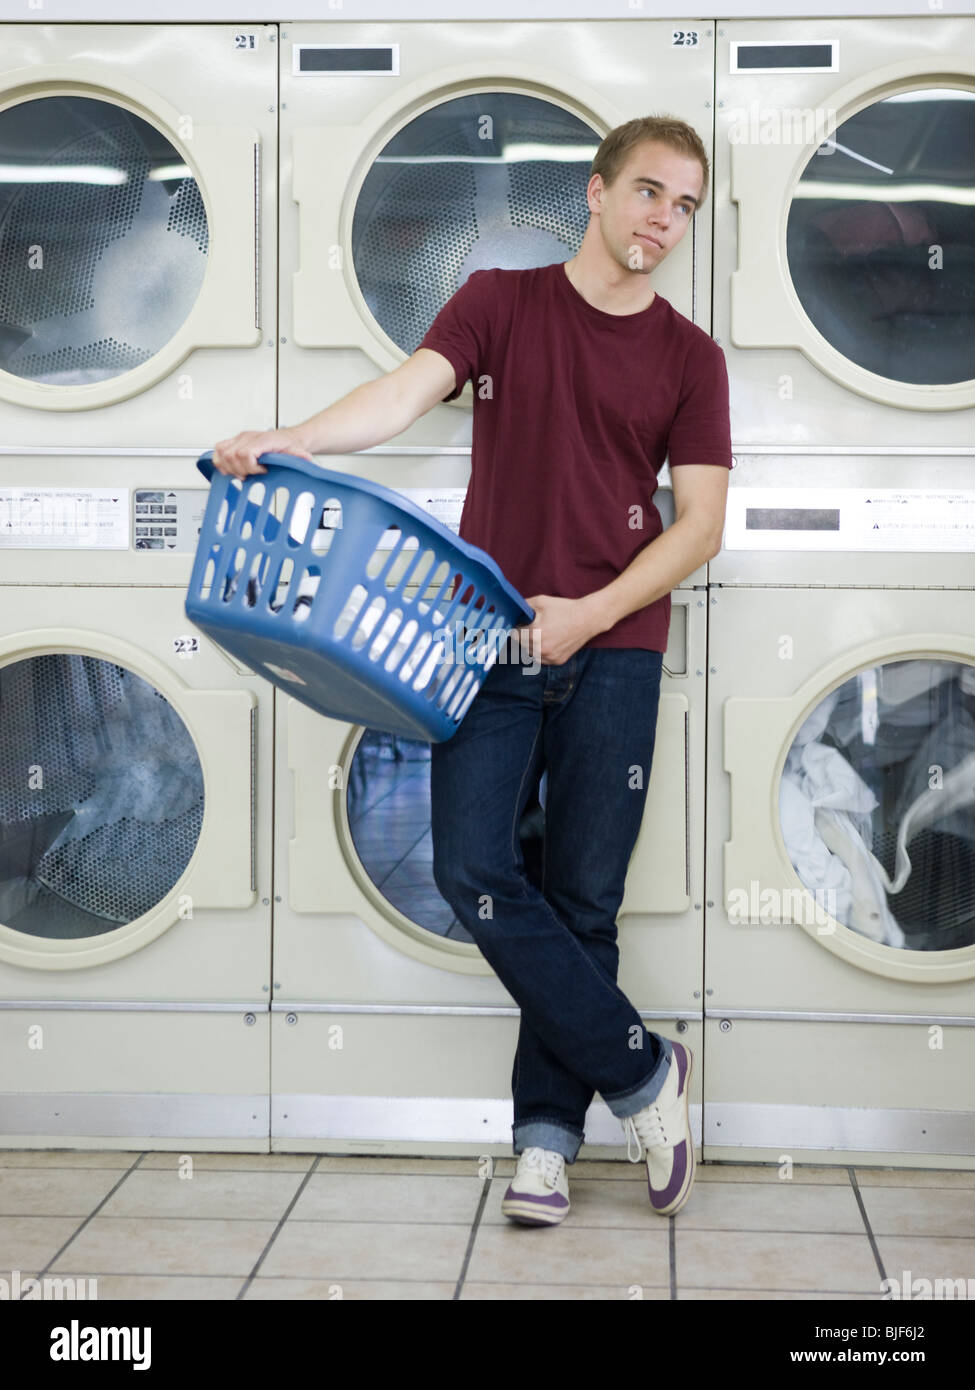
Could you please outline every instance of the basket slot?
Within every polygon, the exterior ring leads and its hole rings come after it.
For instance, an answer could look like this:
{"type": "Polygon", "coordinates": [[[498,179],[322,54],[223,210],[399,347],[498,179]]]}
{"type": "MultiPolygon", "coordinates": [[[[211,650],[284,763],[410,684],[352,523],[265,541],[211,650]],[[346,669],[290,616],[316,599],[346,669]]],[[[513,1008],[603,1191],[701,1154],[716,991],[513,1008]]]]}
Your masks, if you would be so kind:
{"type": "Polygon", "coordinates": [[[382,578],[387,590],[402,590],[407,580],[408,572],[419,544],[416,537],[407,536],[403,539],[396,552],[390,559],[390,563],[382,578]]]}
{"type": "Polygon", "coordinates": [[[247,550],[241,545],[233,555],[227,571],[224,590],[222,597],[224,602],[230,601],[235,595],[238,589],[240,576],[247,559],[247,550]]]}
{"type": "Polygon", "coordinates": [[[238,505],[243,493],[242,484],[237,480],[231,480],[227,481],[225,494],[221,501],[216,523],[216,532],[221,535],[227,534],[234,519],[238,505]]]}
{"type": "Polygon", "coordinates": [[[439,683],[439,688],[431,691],[431,695],[437,708],[443,710],[465,674],[463,665],[444,665],[444,672],[446,678],[439,683]]]}
{"type": "Polygon", "coordinates": [[[285,519],[288,529],[288,543],[293,546],[304,545],[311,520],[315,499],[313,493],[309,491],[303,491],[295,497],[294,503],[290,513],[285,519]]]}
{"type": "Polygon", "coordinates": [[[412,684],[412,689],[416,692],[426,692],[427,699],[436,687],[436,683],[427,689],[437,672],[438,668],[443,661],[443,653],[439,644],[434,642],[432,634],[425,632],[421,640],[417,645],[418,649],[416,656],[417,661],[422,660],[422,664],[412,684]]]}
{"type": "Polygon", "coordinates": [[[415,563],[404,579],[404,585],[411,587],[415,591],[411,593],[404,592],[403,597],[405,602],[413,602],[419,589],[434,563],[435,557],[432,549],[428,549],[418,554],[415,563]]]}
{"type": "Polygon", "coordinates": [[[419,627],[415,619],[410,619],[405,625],[400,633],[395,645],[385,663],[385,669],[390,672],[394,671],[416,637],[419,627]]]}
{"type": "Polygon", "coordinates": [[[465,710],[474,697],[480,687],[480,675],[474,671],[469,671],[454,692],[454,696],[447,708],[446,713],[456,722],[461,716],[461,709],[465,710]]]}
{"type": "Polygon", "coordinates": [[[285,514],[291,495],[288,489],[284,487],[278,487],[274,493],[270,509],[266,518],[263,533],[263,539],[267,542],[277,540],[281,527],[281,521],[277,518],[285,514]]]}
{"type": "Polygon", "coordinates": [[[294,571],[294,562],[292,558],[285,556],[281,562],[274,586],[274,597],[270,606],[274,612],[280,611],[286,604],[291,587],[294,571]]]}
{"type": "Polygon", "coordinates": [[[471,683],[461,704],[452,714],[455,723],[459,723],[465,716],[470,705],[479,691],[480,687],[480,682],[476,680],[471,683]]]}
{"type": "Polygon", "coordinates": [[[398,673],[399,679],[405,683],[409,681],[417,670],[425,655],[433,642],[432,634],[428,631],[422,630],[413,649],[404,661],[398,673]]]}
{"type": "Polygon", "coordinates": [[[335,538],[336,531],[342,528],[343,523],[342,506],[340,501],[335,498],[329,498],[325,502],[315,530],[311,540],[311,550],[317,556],[323,556],[327,554],[331,547],[335,538]]]}
{"type": "Polygon", "coordinates": [[[240,514],[241,519],[240,530],[240,539],[245,540],[250,539],[253,534],[256,521],[262,509],[266,489],[262,482],[256,481],[251,484],[246,493],[246,503],[240,514]]]}
{"type": "Polygon", "coordinates": [[[366,577],[371,580],[378,579],[392,558],[402,537],[402,530],[398,527],[389,527],[383,535],[370,556],[365,568],[366,577]],[[391,543],[387,541],[387,537],[391,537],[391,543]]]}
{"type": "MultiPolygon", "coordinates": [[[[439,602],[446,584],[451,581],[451,567],[447,561],[443,560],[438,566],[427,588],[424,597],[418,601],[418,609],[421,614],[426,614],[434,604],[439,602]]],[[[444,620],[442,616],[435,615],[438,623],[444,620]]]]}
{"type": "Polygon", "coordinates": [[[368,596],[368,591],[363,585],[356,585],[352,590],[333,629],[333,638],[338,640],[344,637],[350,629],[363,604],[368,596]]]}
{"type": "Polygon", "coordinates": [[[268,568],[270,556],[265,552],[261,551],[254,554],[251,564],[245,592],[245,602],[250,606],[254,606],[260,596],[268,568]]]}
{"type": "Polygon", "coordinates": [[[296,597],[291,611],[295,622],[305,622],[311,616],[312,606],[321,582],[321,573],[318,565],[309,565],[304,569],[298,584],[296,597]]]}
{"type": "Polygon", "coordinates": [[[352,644],[353,650],[359,651],[368,640],[377,624],[386,606],[386,599],[380,596],[375,596],[367,608],[352,638],[352,644]]]}
{"type": "Polygon", "coordinates": [[[403,613],[401,609],[397,608],[389,612],[384,623],[370,649],[369,654],[370,660],[377,661],[392,640],[402,623],[403,613]]]}

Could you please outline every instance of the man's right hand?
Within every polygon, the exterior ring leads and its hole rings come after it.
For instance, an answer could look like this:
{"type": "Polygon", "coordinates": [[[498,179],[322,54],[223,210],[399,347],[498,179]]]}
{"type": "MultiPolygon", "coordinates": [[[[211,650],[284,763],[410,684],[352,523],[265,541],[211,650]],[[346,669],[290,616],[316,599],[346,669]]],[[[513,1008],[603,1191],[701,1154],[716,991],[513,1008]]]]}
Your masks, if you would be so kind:
{"type": "Polygon", "coordinates": [[[246,431],[215,445],[212,454],[215,470],[239,478],[267,472],[257,461],[261,454],[271,452],[290,453],[315,463],[311,454],[307,452],[295,431],[288,429],[261,431],[246,431]]]}

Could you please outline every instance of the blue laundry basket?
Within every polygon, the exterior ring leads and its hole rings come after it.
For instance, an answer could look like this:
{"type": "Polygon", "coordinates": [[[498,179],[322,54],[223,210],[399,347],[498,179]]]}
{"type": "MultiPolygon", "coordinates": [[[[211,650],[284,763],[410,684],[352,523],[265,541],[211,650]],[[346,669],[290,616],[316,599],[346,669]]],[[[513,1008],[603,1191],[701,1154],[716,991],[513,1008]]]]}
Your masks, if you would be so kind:
{"type": "Polygon", "coordinates": [[[209,452],[196,465],[212,484],[185,606],[188,618],[224,649],[301,702],[327,716],[424,741],[441,742],[452,737],[496,659],[517,659],[519,639],[508,634],[535,615],[486,553],[460,539],[403,496],[371,481],[319,468],[294,455],[269,453],[259,459],[268,472],[239,480],[215,471],[209,452]]]}

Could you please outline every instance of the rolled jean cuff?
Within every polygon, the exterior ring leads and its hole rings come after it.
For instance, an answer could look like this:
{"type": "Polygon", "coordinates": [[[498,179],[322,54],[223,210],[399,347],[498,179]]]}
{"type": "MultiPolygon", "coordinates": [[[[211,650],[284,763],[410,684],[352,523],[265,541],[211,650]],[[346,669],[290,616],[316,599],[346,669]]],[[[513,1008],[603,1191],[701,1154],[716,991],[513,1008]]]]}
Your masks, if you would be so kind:
{"type": "Polygon", "coordinates": [[[512,1127],[514,1154],[519,1155],[529,1148],[537,1147],[562,1154],[567,1163],[573,1163],[583,1142],[583,1135],[567,1129],[554,1121],[537,1120],[522,1123],[512,1127]]]}
{"type": "Polygon", "coordinates": [[[672,1045],[667,1039],[660,1037],[663,1054],[653,1074],[636,1089],[628,1093],[618,1093],[611,1098],[602,1093],[602,1098],[609,1109],[618,1119],[623,1120],[649,1105],[656,1099],[666,1082],[673,1050],[672,1045]]]}

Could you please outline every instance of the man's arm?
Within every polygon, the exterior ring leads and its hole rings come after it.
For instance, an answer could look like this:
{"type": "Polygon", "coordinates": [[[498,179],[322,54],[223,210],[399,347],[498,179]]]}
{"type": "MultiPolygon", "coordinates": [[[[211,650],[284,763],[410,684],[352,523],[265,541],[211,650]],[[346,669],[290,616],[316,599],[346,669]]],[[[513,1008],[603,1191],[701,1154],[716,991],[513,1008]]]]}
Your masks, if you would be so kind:
{"type": "Polygon", "coordinates": [[[671,470],[676,512],[674,524],[643,549],[620,575],[603,588],[576,600],[538,594],[527,599],[537,614],[527,628],[540,630],[541,649],[533,648],[536,657],[544,663],[561,665],[591,638],[612,628],[618,621],[667,594],[721,549],[728,484],[728,470],[720,466],[687,464],[671,470]]]}
{"type": "Polygon", "coordinates": [[[289,452],[313,461],[313,454],[351,453],[377,445],[399,434],[456,388],[455,369],[445,357],[431,349],[420,348],[397,369],[356,389],[298,426],[276,430],[246,431],[215,446],[212,459],[217,470],[240,478],[265,471],[256,461],[265,452],[289,452]]]}

